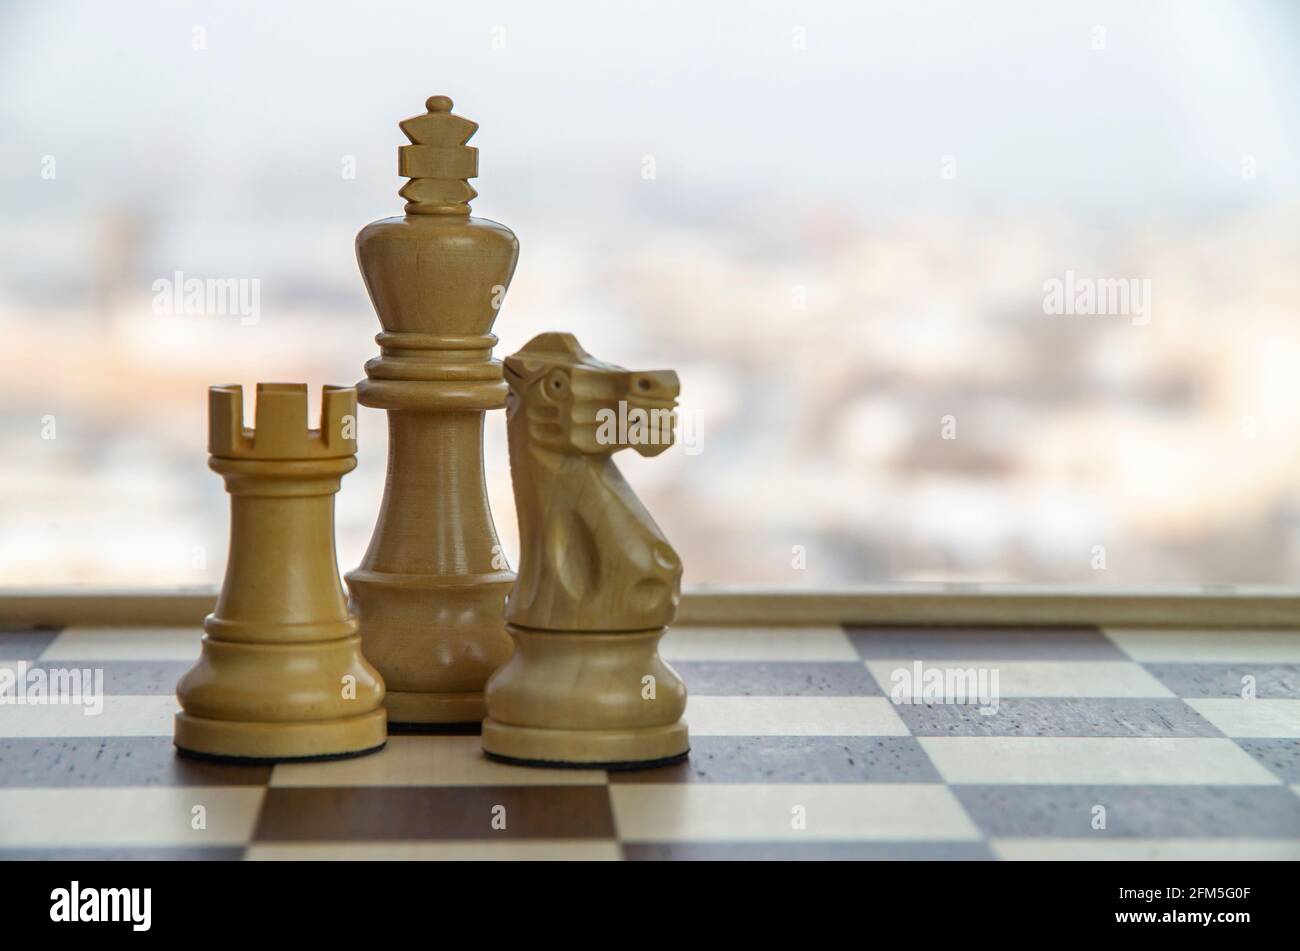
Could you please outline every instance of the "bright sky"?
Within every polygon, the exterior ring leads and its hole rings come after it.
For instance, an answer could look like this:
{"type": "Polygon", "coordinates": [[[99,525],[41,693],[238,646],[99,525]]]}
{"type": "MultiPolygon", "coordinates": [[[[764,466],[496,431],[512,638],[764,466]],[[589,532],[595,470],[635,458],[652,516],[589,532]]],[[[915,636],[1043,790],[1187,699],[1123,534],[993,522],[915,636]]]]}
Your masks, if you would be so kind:
{"type": "MultiPolygon", "coordinates": [[[[7,2],[0,9],[0,188],[13,193],[46,153],[93,167],[101,199],[107,184],[295,180],[336,173],[340,154],[380,165],[374,188],[390,189],[396,119],[414,113],[433,91],[453,95],[461,112],[482,122],[483,180],[521,164],[534,171],[526,192],[547,195],[543,175],[584,180],[595,194],[635,180],[642,155],[655,154],[668,200],[711,189],[801,191],[873,207],[937,190],[941,157],[952,154],[968,193],[1051,201],[1230,200],[1239,192],[1242,155],[1255,156],[1261,193],[1300,191],[1300,114],[1293,108],[1300,77],[1300,7],[1285,0],[1050,3],[948,0],[902,3],[758,2],[555,3],[322,2],[7,2]]],[[[557,206],[580,198],[565,187],[549,197],[557,206]]]]}

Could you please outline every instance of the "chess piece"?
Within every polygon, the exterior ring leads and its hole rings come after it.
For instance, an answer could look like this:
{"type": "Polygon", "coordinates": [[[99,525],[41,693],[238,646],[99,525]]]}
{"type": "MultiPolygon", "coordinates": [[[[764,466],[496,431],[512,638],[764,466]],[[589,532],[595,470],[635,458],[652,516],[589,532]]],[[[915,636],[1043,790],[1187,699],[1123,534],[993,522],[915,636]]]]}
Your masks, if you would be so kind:
{"type": "Polygon", "coordinates": [[[363,657],[355,619],[349,612],[337,566],[334,542],[334,498],[343,475],[355,468],[355,389],[324,387],[319,431],[307,429],[307,387],[300,384],[258,384],[255,429],[244,428],[242,386],[216,386],[209,388],[209,466],[224,477],[231,500],[230,546],[224,584],[214,613],[205,618],[201,659],[180,681],[176,692],[183,711],[175,718],[175,744],[182,752],[226,759],[277,761],[342,757],[375,751],[386,743],[383,681],[363,657]]]}
{"type": "Polygon", "coordinates": [[[399,172],[411,179],[401,190],[407,214],[374,222],[358,233],[357,253],[364,280],[384,331],[375,338],[382,352],[366,364],[367,379],[358,385],[360,403],[388,411],[389,451],[386,488],[370,546],[360,566],[345,576],[359,614],[365,653],[386,680],[390,730],[476,729],[484,714],[483,686],[512,650],[502,617],[505,596],[514,578],[503,556],[489,509],[482,467],[484,411],[503,408],[506,390],[500,363],[490,355],[497,338],[490,331],[517,262],[518,244],[513,232],[500,224],[469,216],[468,201],[477,195],[466,179],[477,175],[477,149],[465,145],[478,125],[451,113],[452,100],[435,95],[426,102],[428,113],[399,123],[412,144],[399,148],[399,172]]]}
{"type": "Polygon", "coordinates": [[[630,371],[592,359],[570,334],[540,334],[505,362],[509,451],[521,538],[519,576],[509,595],[505,617],[517,650],[488,683],[482,745],[489,757],[527,765],[578,765],[622,768],[655,765],[684,758],[688,751],[685,684],[657,655],[658,642],[675,616],[680,595],[681,561],[613,463],[612,453],[629,447],[646,456],[655,456],[671,445],[679,383],[673,371],[630,371]]]}

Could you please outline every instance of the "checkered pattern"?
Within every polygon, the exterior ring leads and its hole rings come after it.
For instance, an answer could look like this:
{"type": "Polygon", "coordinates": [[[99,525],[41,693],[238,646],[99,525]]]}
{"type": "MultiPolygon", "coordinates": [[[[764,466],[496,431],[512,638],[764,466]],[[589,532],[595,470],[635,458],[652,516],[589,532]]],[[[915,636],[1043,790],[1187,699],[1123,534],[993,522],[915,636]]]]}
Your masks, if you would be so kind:
{"type": "Polygon", "coordinates": [[[0,706],[0,857],[365,858],[930,858],[1300,858],[1300,632],[810,627],[805,628],[679,628],[664,639],[663,653],[688,683],[692,754],[687,764],[640,772],[533,770],[487,761],[473,736],[395,736],[377,756],[320,764],[241,768],[176,758],[170,741],[174,683],[198,654],[196,630],[0,631],[0,662],[104,669],[106,699],[101,716],[87,717],[79,707],[0,706]],[[895,672],[919,660],[925,667],[997,670],[1000,700],[993,715],[965,704],[895,704],[889,695],[895,672]],[[194,829],[195,806],[203,806],[206,828],[194,829]]]}

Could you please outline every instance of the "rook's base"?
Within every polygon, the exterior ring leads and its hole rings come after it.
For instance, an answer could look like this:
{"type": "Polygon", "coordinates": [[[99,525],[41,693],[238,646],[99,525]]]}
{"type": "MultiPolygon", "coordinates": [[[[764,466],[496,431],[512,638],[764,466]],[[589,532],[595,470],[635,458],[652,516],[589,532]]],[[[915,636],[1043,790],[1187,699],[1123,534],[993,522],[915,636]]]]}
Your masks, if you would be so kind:
{"type": "Polygon", "coordinates": [[[360,716],[308,723],[219,721],[178,713],[175,718],[174,743],[181,752],[211,758],[251,762],[283,762],[355,756],[377,751],[385,745],[387,737],[384,709],[379,709],[360,716]]]}

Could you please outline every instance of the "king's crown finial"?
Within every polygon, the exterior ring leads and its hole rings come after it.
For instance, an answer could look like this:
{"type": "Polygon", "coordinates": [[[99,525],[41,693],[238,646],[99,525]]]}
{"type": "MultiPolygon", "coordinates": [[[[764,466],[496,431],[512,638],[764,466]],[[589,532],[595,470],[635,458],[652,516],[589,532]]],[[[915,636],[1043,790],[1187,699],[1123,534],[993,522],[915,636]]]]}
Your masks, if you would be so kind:
{"type": "Polygon", "coordinates": [[[448,96],[436,95],[426,99],[426,114],[404,120],[399,125],[412,144],[399,147],[399,174],[411,180],[398,193],[408,201],[404,209],[408,215],[418,214],[469,215],[469,203],[477,194],[467,180],[477,176],[477,149],[466,144],[478,127],[476,123],[451,113],[454,103],[448,96]]]}

